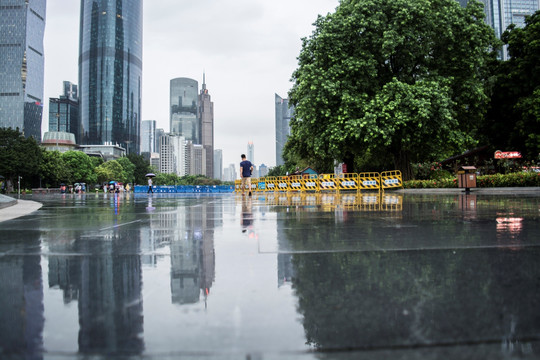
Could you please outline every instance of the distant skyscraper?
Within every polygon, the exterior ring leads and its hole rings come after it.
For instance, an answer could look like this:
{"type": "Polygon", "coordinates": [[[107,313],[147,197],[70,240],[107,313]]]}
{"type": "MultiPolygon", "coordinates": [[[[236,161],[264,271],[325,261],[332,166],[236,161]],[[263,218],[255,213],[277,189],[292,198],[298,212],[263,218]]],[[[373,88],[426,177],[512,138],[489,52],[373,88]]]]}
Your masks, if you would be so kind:
{"type": "Polygon", "coordinates": [[[246,157],[247,155],[247,160],[248,160],[254,164],[255,164],[254,151],[254,145],[252,141],[249,141],[247,147],[247,152],[246,157]]]}
{"type": "Polygon", "coordinates": [[[160,162],[159,171],[163,173],[172,173],[181,176],[186,176],[186,153],[185,138],[181,136],[171,135],[165,135],[160,137],[160,162]]]}
{"type": "Polygon", "coordinates": [[[170,81],[170,134],[182,136],[187,140],[191,141],[196,144],[201,144],[201,130],[199,125],[197,104],[198,96],[198,81],[187,78],[175,78],[170,81]]]}
{"type": "Polygon", "coordinates": [[[140,145],[142,58],[142,0],[81,0],[80,38],[79,43],[79,89],[82,144],[117,144],[127,149],[127,153],[139,153],[140,145]]]}
{"type": "Polygon", "coordinates": [[[259,167],[259,177],[263,177],[267,175],[268,173],[268,168],[265,164],[261,164],[259,167]]]}
{"type": "Polygon", "coordinates": [[[222,172],[223,166],[223,153],[221,149],[215,149],[214,152],[214,167],[213,176],[215,179],[222,180],[223,178],[222,172]]]}
{"type": "Polygon", "coordinates": [[[289,107],[289,103],[288,99],[282,99],[279,95],[275,94],[275,112],[276,146],[276,165],[279,166],[284,164],[284,160],[282,155],[284,147],[290,133],[290,127],[289,123],[293,113],[293,107],[289,107]]]}
{"type": "Polygon", "coordinates": [[[206,87],[205,78],[205,74],[203,74],[203,82],[201,91],[198,98],[199,110],[199,116],[201,128],[201,136],[202,144],[206,151],[206,157],[205,161],[206,165],[206,175],[210,178],[214,178],[214,168],[213,164],[214,160],[214,118],[213,103],[206,87]]]}
{"type": "Polygon", "coordinates": [[[186,141],[186,175],[205,175],[206,169],[206,164],[205,166],[206,158],[206,150],[202,145],[198,144],[194,144],[190,141],[186,141]]]}
{"type": "MultiPolygon", "coordinates": [[[[496,37],[500,39],[502,34],[510,24],[516,24],[517,27],[524,27],[525,23],[525,17],[534,13],[540,9],[539,0],[479,0],[484,6],[485,22],[494,29],[496,37]]],[[[508,56],[507,47],[505,46],[501,55],[503,60],[507,60],[508,56]]],[[[468,0],[457,0],[462,6],[466,6],[468,0]]]]}
{"type": "Polygon", "coordinates": [[[156,120],[143,120],[141,123],[141,143],[140,152],[149,154],[158,152],[158,148],[156,138],[156,120]]]}
{"type": "Polygon", "coordinates": [[[44,85],[44,55],[43,44],[46,10],[46,0],[18,0],[16,1],[0,1],[0,126],[14,129],[18,128],[28,137],[32,136],[39,142],[41,138],[42,108],[44,85]]]}
{"type": "Polygon", "coordinates": [[[164,129],[158,128],[160,129],[156,129],[156,135],[155,133],[156,139],[156,145],[155,152],[158,153],[160,152],[160,138],[165,135],[165,133],[164,129]]]}
{"type": "Polygon", "coordinates": [[[77,85],[65,80],[63,83],[64,90],[64,94],[57,98],[49,98],[49,132],[65,132],[74,134],[76,143],[79,144],[81,140],[78,138],[79,132],[79,107],[77,89],[77,85]]]}

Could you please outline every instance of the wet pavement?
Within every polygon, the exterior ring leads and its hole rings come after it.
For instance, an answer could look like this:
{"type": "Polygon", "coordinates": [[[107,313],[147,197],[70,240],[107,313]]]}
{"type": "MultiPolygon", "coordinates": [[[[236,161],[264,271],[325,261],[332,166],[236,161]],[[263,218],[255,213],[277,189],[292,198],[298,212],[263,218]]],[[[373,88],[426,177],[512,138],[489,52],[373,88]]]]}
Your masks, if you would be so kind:
{"type": "Polygon", "coordinates": [[[0,223],[0,359],[108,359],[112,358],[177,359],[389,359],[538,358],[540,351],[540,193],[534,192],[511,195],[447,193],[389,193],[303,195],[267,194],[244,197],[234,194],[200,195],[132,194],[36,195],[24,199],[43,203],[40,209],[28,215],[0,223]]]}

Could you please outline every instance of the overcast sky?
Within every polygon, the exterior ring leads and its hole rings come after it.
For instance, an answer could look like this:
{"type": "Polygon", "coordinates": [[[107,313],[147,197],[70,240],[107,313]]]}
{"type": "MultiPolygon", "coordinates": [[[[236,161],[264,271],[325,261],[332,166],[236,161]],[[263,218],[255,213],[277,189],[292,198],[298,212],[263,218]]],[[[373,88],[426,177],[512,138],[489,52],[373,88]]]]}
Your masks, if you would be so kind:
{"type": "MultiPolygon", "coordinates": [[[[169,81],[177,77],[187,77],[197,80],[201,89],[203,71],[206,71],[206,83],[214,105],[214,140],[216,149],[223,149],[223,166],[235,163],[237,171],[241,153],[246,153],[248,141],[253,141],[255,148],[255,165],[263,163],[270,167],[275,166],[275,120],[274,97],[275,93],[285,98],[292,84],[290,80],[292,73],[297,67],[297,60],[301,47],[301,38],[310,36],[318,14],[324,15],[335,10],[339,0],[143,0],[143,67],[142,120],[156,120],[159,128],[169,131],[169,81]]],[[[58,97],[62,92],[62,84],[64,80],[78,83],[78,55],[80,0],[47,0],[45,39],[45,74],[43,131],[48,131],[48,97],[58,97]]]]}

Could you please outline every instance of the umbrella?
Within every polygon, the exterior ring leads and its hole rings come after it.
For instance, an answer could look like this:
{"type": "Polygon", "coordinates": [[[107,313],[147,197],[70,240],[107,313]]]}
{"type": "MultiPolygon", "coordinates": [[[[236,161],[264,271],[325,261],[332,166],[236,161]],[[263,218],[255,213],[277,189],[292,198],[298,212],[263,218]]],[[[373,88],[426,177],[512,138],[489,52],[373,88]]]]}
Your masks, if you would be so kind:
{"type": "Polygon", "coordinates": [[[149,177],[154,177],[157,176],[153,173],[148,173],[144,176],[149,177]]]}
{"type": "Polygon", "coordinates": [[[110,181],[109,184],[114,184],[117,182],[115,181],[110,181]]]}

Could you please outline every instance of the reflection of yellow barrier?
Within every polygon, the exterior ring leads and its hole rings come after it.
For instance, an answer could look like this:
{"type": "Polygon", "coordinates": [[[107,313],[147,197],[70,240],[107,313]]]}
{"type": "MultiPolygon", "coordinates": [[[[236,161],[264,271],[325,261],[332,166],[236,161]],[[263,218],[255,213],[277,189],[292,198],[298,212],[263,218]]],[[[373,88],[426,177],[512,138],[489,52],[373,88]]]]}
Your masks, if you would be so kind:
{"type": "Polygon", "coordinates": [[[393,188],[399,188],[403,186],[401,173],[398,169],[393,171],[386,171],[381,173],[381,187],[384,191],[384,189],[393,188]]]}
{"type": "Polygon", "coordinates": [[[364,173],[360,173],[358,176],[359,182],[359,189],[366,190],[379,190],[380,188],[380,174],[376,172],[368,172],[364,173]]]}
{"type": "Polygon", "coordinates": [[[403,197],[399,195],[388,195],[386,194],[382,196],[381,209],[381,210],[386,211],[402,211],[403,207],[402,201],[403,197]]]}
{"type": "Polygon", "coordinates": [[[371,193],[331,193],[333,192],[317,193],[288,192],[286,193],[283,192],[279,193],[270,193],[265,195],[267,204],[272,206],[294,206],[297,211],[320,211],[324,212],[331,211],[350,211],[373,212],[377,211],[394,212],[398,212],[402,211],[403,207],[402,203],[403,199],[403,195],[394,193],[390,194],[385,194],[381,192],[371,193]]]}

